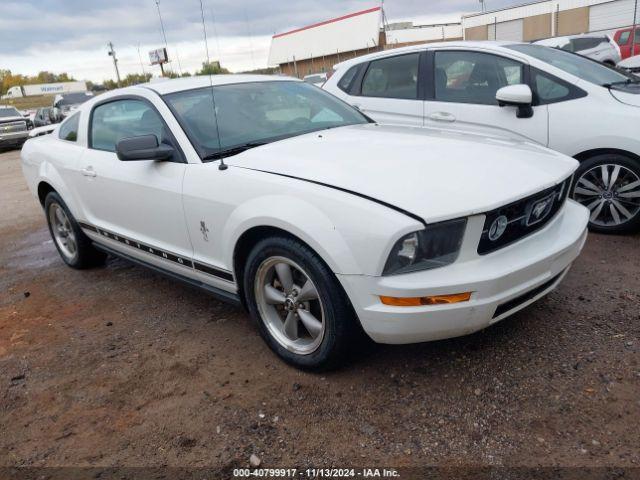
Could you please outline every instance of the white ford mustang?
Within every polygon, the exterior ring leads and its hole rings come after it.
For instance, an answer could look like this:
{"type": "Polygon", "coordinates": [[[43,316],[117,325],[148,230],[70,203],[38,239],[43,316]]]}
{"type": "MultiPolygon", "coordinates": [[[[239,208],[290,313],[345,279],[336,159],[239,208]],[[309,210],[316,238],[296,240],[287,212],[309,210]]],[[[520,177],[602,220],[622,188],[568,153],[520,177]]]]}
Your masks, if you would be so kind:
{"type": "Polygon", "coordinates": [[[219,76],[176,80],[113,91],[86,102],[51,134],[29,140],[22,150],[23,171],[30,188],[42,203],[54,242],[63,260],[73,268],[86,268],[103,262],[107,253],[122,256],[246,306],[267,343],[283,359],[302,368],[328,367],[339,363],[362,331],[380,343],[411,343],[463,335],[491,325],[545,295],[559,283],[585,242],[588,210],[566,198],[571,177],[578,164],[575,160],[523,141],[456,131],[376,125],[356,110],[316,87],[290,79],[256,76],[219,76]]]}

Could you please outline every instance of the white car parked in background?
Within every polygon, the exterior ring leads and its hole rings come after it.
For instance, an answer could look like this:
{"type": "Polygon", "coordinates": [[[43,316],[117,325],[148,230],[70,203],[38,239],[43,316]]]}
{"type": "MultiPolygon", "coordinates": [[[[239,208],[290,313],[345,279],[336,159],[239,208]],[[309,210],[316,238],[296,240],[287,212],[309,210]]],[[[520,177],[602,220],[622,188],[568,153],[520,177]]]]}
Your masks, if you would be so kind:
{"type": "Polygon", "coordinates": [[[340,63],[323,88],[358,108],[368,116],[381,123],[449,127],[489,126],[498,129],[508,136],[519,135],[578,159],[580,164],[570,195],[591,210],[590,227],[596,231],[617,233],[637,230],[640,225],[640,84],[637,77],[571,53],[538,45],[501,42],[451,42],[414,46],[376,53],[340,63]]]}
{"type": "Polygon", "coordinates": [[[411,343],[466,334],[488,326],[521,309],[552,290],[559,283],[585,243],[588,211],[566,197],[577,161],[531,143],[430,129],[382,126],[369,122],[361,113],[326,92],[302,82],[275,77],[219,75],[176,80],[113,91],[85,103],[51,134],[29,140],[22,150],[23,171],[29,187],[42,203],[53,240],[63,260],[73,268],[84,268],[104,261],[104,252],[122,256],[246,306],[270,347],[285,360],[304,368],[334,366],[353,346],[353,337],[363,330],[378,343],[411,343]]]}
{"type": "Polygon", "coordinates": [[[640,76],[640,55],[635,55],[637,56],[630,57],[618,63],[618,67],[631,73],[637,76],[640,76]]]}
{"type": "Polygon", "coordinates": [[[583,34],[577,35],[550,38],[533,42],[535,44],[560,49],[587,57],[610,66],[615,66],[622,59],[620,48],[611,35],[605,34],[583,34]]]}

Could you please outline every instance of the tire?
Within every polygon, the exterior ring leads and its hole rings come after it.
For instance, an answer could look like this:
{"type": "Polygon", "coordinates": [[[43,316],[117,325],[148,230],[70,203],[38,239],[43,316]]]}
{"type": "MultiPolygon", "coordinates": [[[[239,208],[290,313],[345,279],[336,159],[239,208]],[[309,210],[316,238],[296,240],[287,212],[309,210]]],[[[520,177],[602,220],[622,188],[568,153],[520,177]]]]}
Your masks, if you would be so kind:
{"type": "Polygon", "coordinates": [[[592,157],[582,162],[575,175],[571,191],[572,198],[587,207],[591,213],[589,225],[590,230],[598,233],[621,234],[634,232],[640,230],[640,161],[618,154],[600,154],[592,157]]]}
{"type": "Polygon", "coordinates": [[[349,300],[335,276],[318,255],[300,241],[282,236],[264,239],[255,246],[248,257],[243,283],[247,306],[252,317],[257,324],[261,335],[272,350],[287,363],[306,370],[326,370],[335,368],[344,363],[349,347],[353,347],[362,331],[349,300]],[[280,281],[283,265],[289,268],[293,282],[287,282],[285,274],[280,281]],[[309,313],[322,324],[322,333],[317,333],[318,324],[308,320],[309,313]],[[269,304],[275,300],[268,295],[279,297],[277,302],[269,304]],[[285,283],[290,283],[294,288],[285,288],[285,283]],[[267,292],[267,284],[274,289],[267,292]],[[303,307],[296,310],[296,304],[303,307]],[[296,324],[290,330],[287,326],[296,324]],[[290,322],[285,321],[294,315],[290,322]]]}
{"type": "Polygon", "coordinates": [[[58,193],[51,192],[45,197],[44,208],[50,234],[54,244],[63,261],[69,266],[76,269],[85,269],[104,264],[107,255],[95,249],[91,241],[82,231],[79,225],[58,193]]]}

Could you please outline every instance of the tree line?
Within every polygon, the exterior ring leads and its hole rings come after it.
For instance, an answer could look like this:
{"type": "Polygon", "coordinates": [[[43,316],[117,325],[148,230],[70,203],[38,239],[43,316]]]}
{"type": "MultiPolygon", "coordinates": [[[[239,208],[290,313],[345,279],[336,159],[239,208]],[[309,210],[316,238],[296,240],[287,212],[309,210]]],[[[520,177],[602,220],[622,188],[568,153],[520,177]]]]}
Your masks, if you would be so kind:
{"type": "MultiPolygon", "coordinates": [[[[9,70],[0,69],[0,94],[5,94],[10,87],[17,86],[47,83],[52,83],[72,81],[77,81],[74,77],[65,72],[59,74],[43,71],[34,76],[13,73],[9,70]]],[[[119,85],[117,81],[112,79],[106,79],[100,84],[90,81],[86,81],[88,90],[109,90],[148,82],[152,77],[152,73],[131,73],[122,78],[119,85]]],[[[229,70],[223,67],[217,62],[203,62],[201,68],[194,73],[194,75],[206,75],[229,74],[229,70]]],[[[189,72],[184,72],[180,74],[174,71],[169,71],[164,74],[167,78],[189,77],[193,75],[189,72]]],[[[266,68],[242,73],[271,74],[277,73],[278,69],[270,68],[266,68]]]]}

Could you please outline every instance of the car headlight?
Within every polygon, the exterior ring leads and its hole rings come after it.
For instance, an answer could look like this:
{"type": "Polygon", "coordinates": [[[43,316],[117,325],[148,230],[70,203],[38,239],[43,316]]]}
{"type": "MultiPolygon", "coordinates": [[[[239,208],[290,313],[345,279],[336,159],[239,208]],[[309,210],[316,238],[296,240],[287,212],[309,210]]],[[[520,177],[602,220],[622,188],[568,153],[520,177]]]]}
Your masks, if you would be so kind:
{"type": "Polygon", "coordinates": [[[383,275],[390,275],[425,270],[442,267],[451,264],[457,259],[461,246],[466,226],[466,219],[459,219],[430,225],[423,230],[406,235],[396,242],[385,265],[383,275]]]}

